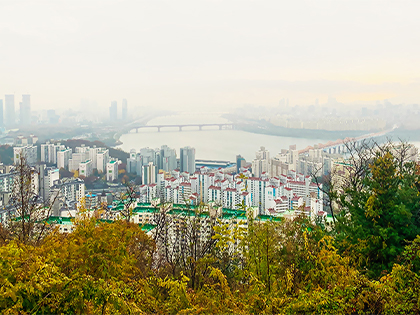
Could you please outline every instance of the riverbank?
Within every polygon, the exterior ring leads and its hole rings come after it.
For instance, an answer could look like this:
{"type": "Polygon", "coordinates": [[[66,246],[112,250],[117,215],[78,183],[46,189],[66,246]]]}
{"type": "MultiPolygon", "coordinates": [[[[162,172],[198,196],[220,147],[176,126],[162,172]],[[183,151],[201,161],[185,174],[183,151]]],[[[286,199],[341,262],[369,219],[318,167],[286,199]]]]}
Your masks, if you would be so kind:
{"type": "Polygon", "coordinates": [[[321,139],[332,140],[343,139],[349,137],[356,137],[373,132],[377,132],[378,131],[352,130],[333,131],[314,129],[287,128],[274,125],[264,120],[255,120],[242,118],[232,114],[226,114],[222,116],[235,124],[237,129],[244,131],[261,134],[286,137],[302,138],[309,139],[321,139]]]}

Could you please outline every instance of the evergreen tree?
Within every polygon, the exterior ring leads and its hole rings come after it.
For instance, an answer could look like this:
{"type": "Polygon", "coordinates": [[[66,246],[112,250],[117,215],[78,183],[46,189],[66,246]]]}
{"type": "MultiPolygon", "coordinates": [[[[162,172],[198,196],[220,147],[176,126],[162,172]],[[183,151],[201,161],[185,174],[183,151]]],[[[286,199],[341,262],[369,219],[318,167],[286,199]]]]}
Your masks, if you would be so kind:
{"type": "Polygon", "coordinates": [[[379,276],[381,272],[391,270],[392,266],[408,241],[412,241],[420,231],[420,227],[418,223],[420,206],[420,195],[417,185],[420,179],[417,173],[417,165],[413,162],[402,162],[398,151],[391,152],[390,147],[382,151],[378,149],[366,167],[364,176],[360,177],[361,189],[356,189],[356,185],[347,187],[341,197],[341,203],[343,210],[340,215],[337,226],[337,242],[342,252],[351,256],[356,264],[362,268],[367,268],[367,273],[372,276],[379,276]]]}

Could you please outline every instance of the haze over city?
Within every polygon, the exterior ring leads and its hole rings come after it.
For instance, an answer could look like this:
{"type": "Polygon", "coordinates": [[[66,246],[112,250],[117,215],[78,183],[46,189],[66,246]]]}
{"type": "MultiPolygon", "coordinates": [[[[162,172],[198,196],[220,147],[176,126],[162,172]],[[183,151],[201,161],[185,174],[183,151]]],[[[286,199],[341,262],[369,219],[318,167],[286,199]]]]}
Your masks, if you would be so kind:
{"type": "Polygon", "coordinates": [[[31,94],[32,110],[78,108],[82,99],[91,99],[91,106],[107,111],[111,101],[127,98],[131,108],[142,106],[176,110],[224,110],[247,104],[270,106],[277,106],[282,98],[288,98],[291,105],[308,105],[327,102],[328,97],[334,97],[340,102],[367,105],[386,99],[394,103],[418,103],[420,63],[420,43],[418,39],[420,2],[416,1],[178,1],[74,1],[70,2],[44,1],[0,2],[0,35],[2,42],[0,53],[0,94],[31,94]]]}
{"type": "Polygon", "coordinates": [[[420,0],[311,0],[283,1],[217,0],[183,1],[138,0],[0,1],[0,314],[420,314],[420,74],[420,0]]]}

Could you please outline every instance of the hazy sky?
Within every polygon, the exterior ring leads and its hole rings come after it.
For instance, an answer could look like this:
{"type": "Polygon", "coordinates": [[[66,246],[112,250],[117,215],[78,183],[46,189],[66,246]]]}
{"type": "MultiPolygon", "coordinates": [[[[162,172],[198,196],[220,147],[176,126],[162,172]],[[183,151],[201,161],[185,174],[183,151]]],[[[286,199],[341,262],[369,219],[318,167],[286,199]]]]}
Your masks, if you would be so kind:
{"type": "Polygon", "coordinates": [[[319,0],[301,1],[198,1],[159,1],[155,0],[141,1],[74,1],[16,1],[0,1],[0,95],[15,93],[18,102],[22,93],[32,94],[32,109],[47,108],[79,107],[81,98],[94,100],[105,109],[115,98],[120,106],[122,98],[127,98],[129,106],[142,106],[207,109],[212,106],[223,109],[245,104],[276,105],[283,96],[289,98],[291,105],[312,104],[317,98],[324,103],[329,95],[343,102],[389,99],[394,102],[420,103],[420,1],[319,0]]]}

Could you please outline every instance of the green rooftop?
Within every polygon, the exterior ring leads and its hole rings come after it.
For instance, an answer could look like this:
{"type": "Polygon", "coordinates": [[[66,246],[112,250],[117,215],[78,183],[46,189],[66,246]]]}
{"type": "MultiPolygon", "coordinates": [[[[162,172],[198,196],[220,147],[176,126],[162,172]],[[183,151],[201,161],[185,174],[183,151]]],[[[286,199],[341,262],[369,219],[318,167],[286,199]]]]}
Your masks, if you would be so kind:
{"type": "Polygon", "coordinates": [[[47,223],[51,224],[55,224],[72,225],[73,223],[73,219],[75,218],[65,217],[50,216],[46,221],[47,223]]]}
{"type": "Polygon", "coordinates": [[[246,222],[247,218],[246,215],[238,214],[240,215],[238,215],[234,213],[223,213],[222,215],[222,219],[229,220],[234,219],[241,220],[245,220],[246,222]]]}
{"type": "Polygon", "coordinates": [[[280,217],[268,215],[258,215],[256,218],[256,220],[266,221],[270,220],[268,221],[273,221],[278,222],[282,221],[282,218],[280,217]]]}
{"type": "Polygon", "coordinates": [[[156,225],[150,224],[139,224],[139,225],[143,231],[147,233],[148,232],[152,230],[156,227],[156,225]]]}
{"type": "Polygon", "coordinates": [[[138,206],[133,209],[133,213],[155,213],[159,212],[159,209],[158,209],[151,207],[144,207],[138,206]]]}
{"type": "Polygon", "coordinates": [[[137,203],[137,206],[151,207],[151,203],[137,203]]]}

